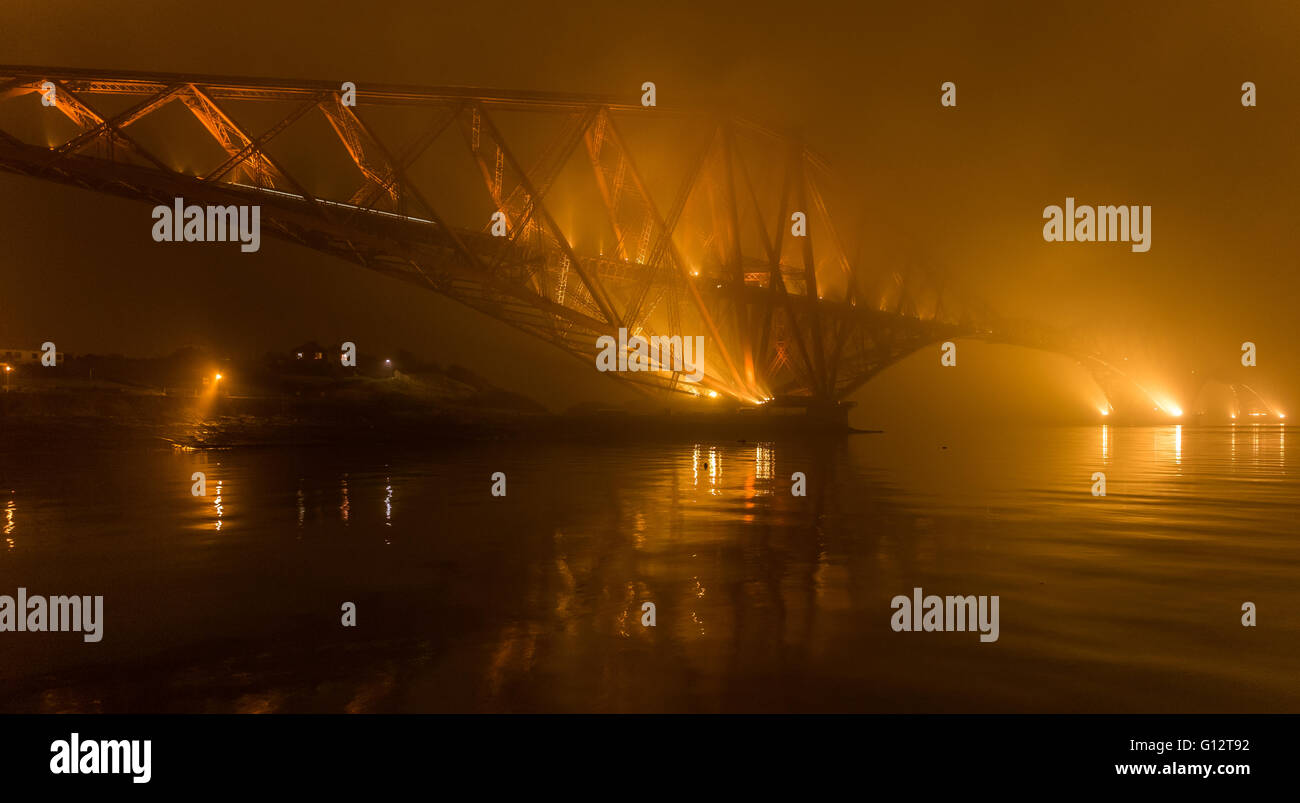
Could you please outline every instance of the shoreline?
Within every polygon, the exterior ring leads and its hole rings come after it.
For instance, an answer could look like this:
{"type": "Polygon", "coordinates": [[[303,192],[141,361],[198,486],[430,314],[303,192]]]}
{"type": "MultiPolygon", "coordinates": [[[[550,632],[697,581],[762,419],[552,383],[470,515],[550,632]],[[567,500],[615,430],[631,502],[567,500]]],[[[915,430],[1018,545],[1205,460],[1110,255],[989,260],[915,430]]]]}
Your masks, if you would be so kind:
{"type": "Polygon", "coordinates": [[[183,450],[207,450],[282,447],[381,445],[427,446],[442,443],[490,442],[506,440],[591,442],[677,440],[732,440],[744,442],[797,437],[839,438],[851,434],[876,434],[882,431],[850,428],[843,408],[828,417],[811,408],[716,408],[697,412],[664,407],[658,410],[596,409],[557,413],[485,408],[394,399],[319,397],[200,397],[153,394],[37,392],[0,393],[0,446],[44,441],[48,435],[116,437],[134,441],[154,439],[183,450]]]}

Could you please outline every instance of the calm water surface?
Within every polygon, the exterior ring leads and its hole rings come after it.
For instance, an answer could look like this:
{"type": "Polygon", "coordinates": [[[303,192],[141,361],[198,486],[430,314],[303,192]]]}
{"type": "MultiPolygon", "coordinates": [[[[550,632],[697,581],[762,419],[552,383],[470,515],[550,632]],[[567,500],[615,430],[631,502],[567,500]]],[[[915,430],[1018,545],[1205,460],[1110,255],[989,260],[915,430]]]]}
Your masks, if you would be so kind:
{"type": "Polygon", "coordinates": [[[1300,490],[1283,426],[1122,428],[1093,427],[870,434],[825,444],[712,442],[610,445],[498,444],[402,452],[271,449],[198,453],[98,437],[0,449],[0,594],[104,594],[104,639],[88,645],[75,634],[0,633],[0,710],[148,712],[653,711],[1300,711],[1300,490]],[[919,586],[928,594],[1000,595],[1000,639],[982,644],[975,633],[896,633],[890,629],[890,598],[919,586]],[[790,475],[800,470],[808,477],[808,496],[792,497],[790,475]],[[190,496],[193,471],[207,472],[208,497],[190,496]],[[342,602],[356,602],[358,627],[340,627],[342,602]],[[488,493],[494,471],[509,475],[505,499],[488,493]],[[1258,605],[1258,627],[1241,626],[1242,602],[1258,605]],[[1108,497],[1091,497],[1091,474],[1107,474],[1108,497]],[[657,604],[657,628],[639,624],[644,601],[657,604]]]}

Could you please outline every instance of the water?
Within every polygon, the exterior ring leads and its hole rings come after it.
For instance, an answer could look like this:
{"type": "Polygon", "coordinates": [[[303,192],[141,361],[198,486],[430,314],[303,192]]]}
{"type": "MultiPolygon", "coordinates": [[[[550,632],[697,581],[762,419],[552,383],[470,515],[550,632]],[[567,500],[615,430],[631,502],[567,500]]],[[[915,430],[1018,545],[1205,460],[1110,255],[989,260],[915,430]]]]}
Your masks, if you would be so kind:
{"type": "Polygon", "coordinates": [[[0,710],[145,712],[648,711],[994,711],[1105,712],[1300,711],[1300,497],[1282,426],[1119,428],[1098,427],[895,432],[828,443],[510,444],[401,452],[268,449],[197,453],[98,436],[0,449],[0,594],[104,594],[104,641],[86,645],[76,633],[0,633],[0,710]],[[1000,595],[1000,638],[983,644],[975,633],[897,633],[890,628],[890,599],[920,586],[927,594],[1000,595]],[[190,496],[193,471],[207,473],[208,497],[190,496]],[[507,472],[507,497],[489,495],[494,471],[507,472]],[[806,472],[808,497],[792,497],[790,475],[806,472]],[[344,601],[357,605],[357,628],[339,625],[344,601]],[[1093,471],[1106,472],[1108,496],[1091,496],[1093,471]],[[1244,601],[1258,606],[1258,627],[1241,626],[1244,601]],[[657,627],[639,624],[644,601],[657,605],[657,627]]]}

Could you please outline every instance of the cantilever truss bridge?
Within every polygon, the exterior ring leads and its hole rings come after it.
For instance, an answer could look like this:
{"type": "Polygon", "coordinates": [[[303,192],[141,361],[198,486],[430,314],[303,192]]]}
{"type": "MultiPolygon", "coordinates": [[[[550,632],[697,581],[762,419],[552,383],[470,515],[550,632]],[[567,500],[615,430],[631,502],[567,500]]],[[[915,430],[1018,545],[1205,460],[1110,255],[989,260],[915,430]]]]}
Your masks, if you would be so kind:
{"type": "Polygon", "coordinates": [[[614,374],[629,381],[692,394],[711,393],[753,403],[776,397],[837,402],[889,365],[927,344],[979,330],[945,315],[937,282],[869,265],[842,237],[853,233],[832,210],[830,170],[798,140],[738,119],[588,95],[359,84],[354,104],[345,102],[342,83],[12,66],[0,68],[0,169],[157,204],[258,205],[266,232],[437,292],[557,346],[593,366],[601,335],[705,336],[704,379],[693,385],[671,370],[614,374]],[[492,236],[492,217],[499,211],[507,236],[492,236]],[[803,213],[807,236],[794,236],[794,213],[803,213]]]}

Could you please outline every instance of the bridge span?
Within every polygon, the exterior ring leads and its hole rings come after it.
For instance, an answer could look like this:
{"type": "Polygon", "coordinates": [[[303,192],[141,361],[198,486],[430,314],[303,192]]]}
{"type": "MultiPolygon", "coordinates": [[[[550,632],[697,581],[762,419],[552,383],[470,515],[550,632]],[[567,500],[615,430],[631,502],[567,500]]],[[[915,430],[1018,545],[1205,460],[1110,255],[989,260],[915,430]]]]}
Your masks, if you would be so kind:
{"type": "Polygon", "coordinates": [[[360,84],[350,96],[343,82],[311,81],[0,65],[0,170],[158,204],[257,205],[267,233],[449,297],[594,365],[601,336],[703,336],[706,354],[698,384],[670,369],[612,374],[639,387],[761,404],[773,399],[834,406],[890,365],[928,345],[969,336],[1074,355],[1106,385],[1120,375],[1085,342],[1033,323],[1003,326],[957,311],[936,276],[874,264],[868,243],[850,244],[840,208],[849,204],[825,162],[796,137],[730,116],[616,98],[566,93],[360,84]]]}

